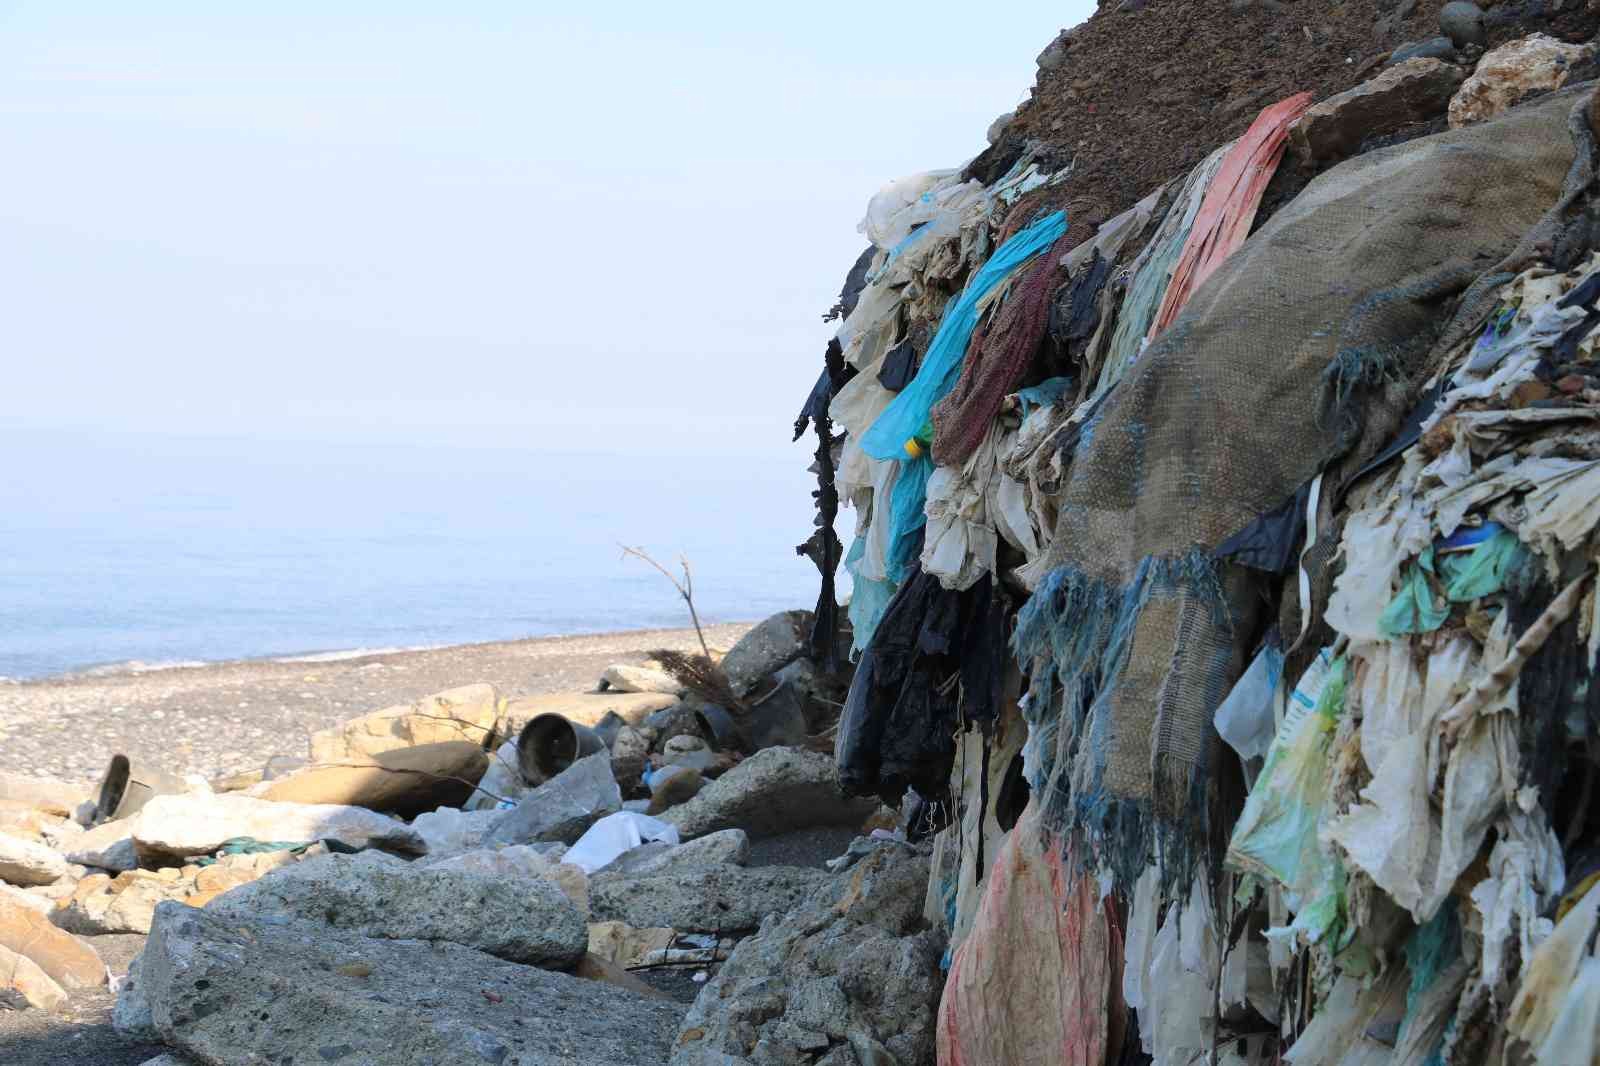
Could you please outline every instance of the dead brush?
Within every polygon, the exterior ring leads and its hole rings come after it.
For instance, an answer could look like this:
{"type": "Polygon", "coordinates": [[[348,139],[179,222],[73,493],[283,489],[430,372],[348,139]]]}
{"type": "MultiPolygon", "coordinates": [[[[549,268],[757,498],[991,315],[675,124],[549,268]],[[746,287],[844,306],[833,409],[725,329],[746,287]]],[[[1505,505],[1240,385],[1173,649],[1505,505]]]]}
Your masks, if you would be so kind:
{"type": "Polygon", "coordinates": [[[650,653],[666,673],[680,683],[687,690],[707,702],[721,706],[736,714],[746,713],[749,707],[736,694],[721,667],[707,656],[663,649],[650,653]]]}

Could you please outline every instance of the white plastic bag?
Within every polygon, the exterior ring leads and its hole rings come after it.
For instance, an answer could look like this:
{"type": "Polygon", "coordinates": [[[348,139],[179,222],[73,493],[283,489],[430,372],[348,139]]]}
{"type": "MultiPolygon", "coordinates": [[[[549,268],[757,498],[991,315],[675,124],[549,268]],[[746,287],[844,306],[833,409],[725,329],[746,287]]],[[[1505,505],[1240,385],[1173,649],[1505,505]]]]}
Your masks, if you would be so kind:
{"type": "Polygon", "coordinates": [[[678,828],[659,819],[629,811],[618,811],[597,821],[563,856],[562,862],[580,867],[587,874],[591,874],[614,861],[624,853],[649,841],[662,841],[675,846],[680,842],[678,828]]]}
{"type": "Polygon", "coordinates": [[[1275,708],[1278,702],[1284,662],[1282,651],[1269,645],[1263,647],[1216,711],[1214,721],[1219,735],[1245,760],[1265,756],[1271,745],[1276,729],[1275,708]]]}

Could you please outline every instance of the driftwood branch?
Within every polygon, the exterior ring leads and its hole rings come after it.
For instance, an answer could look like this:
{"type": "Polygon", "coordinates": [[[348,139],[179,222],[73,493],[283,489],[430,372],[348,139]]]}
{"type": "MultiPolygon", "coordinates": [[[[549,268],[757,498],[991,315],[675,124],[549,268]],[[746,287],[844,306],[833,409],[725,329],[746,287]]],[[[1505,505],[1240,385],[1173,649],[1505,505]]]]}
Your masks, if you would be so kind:
{"type": "Polygon", "coordinates": [[[619,545],[625,557],[631,556],[639,559],[651,566],[667,578],[685,601],[703,653],[709,661],[711,654],[693,600],[693,583],[691,566],[686,556],[680,556],[680,562],[683,572],[683,577],[681,581],[642,548],[619,545]]]}

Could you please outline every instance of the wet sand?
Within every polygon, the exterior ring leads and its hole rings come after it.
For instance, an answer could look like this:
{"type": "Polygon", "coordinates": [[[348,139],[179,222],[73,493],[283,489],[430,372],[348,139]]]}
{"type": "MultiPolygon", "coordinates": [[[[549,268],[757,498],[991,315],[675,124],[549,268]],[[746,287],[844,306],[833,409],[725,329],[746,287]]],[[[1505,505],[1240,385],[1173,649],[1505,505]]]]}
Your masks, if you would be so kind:
{"type": "MultiPolygon", "coordinates": [[[[642,662],[653,649],[699,650],[694,630],[684,629],[529,639],[367,655],[327,662],[250,660],[140,672],[82,675],[0,685],[0,764],[10,770],[88,783],[96,781],[113,753],[126,753],[134,762],[210,778],[259,768],[273,755],[305,756],[308,734],[373,710],[410,701],[453,687],[487,680],[508,697],[595,689],[602,669],[615,662],[642,662]]],[[[746,622],[705,627],[712,649],[727,649],[751,627],[746,622]]]]}

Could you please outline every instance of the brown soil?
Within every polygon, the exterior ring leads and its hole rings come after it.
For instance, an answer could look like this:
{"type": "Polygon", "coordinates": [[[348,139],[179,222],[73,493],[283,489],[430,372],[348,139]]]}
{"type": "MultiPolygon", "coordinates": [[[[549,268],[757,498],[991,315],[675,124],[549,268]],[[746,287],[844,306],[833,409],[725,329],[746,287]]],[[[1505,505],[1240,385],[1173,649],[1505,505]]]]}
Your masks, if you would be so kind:
{"type": "MultiPolygon", "coordinates": [[[[1367,80],[1396,46],[1439,36],[1438,13],[1446,0],[1419,0],[1409,17],[1397,19],[1398,0],[1159,0],[1110,0],[1098,13],[1069,33],[1065,64],[1040,75],[1031,98],[1020,109],[1002,141],[974,161],[969,171],[989,181],[1000,175],[1030,141],[1053,148],[1057,164],[1073,163],[1072,180],[1023,204],[1026,211],[1071,200],[1076,208],[1107,218],[1127,208],[1159,184],[1187,172],[1217,146],[1245,131],[1262,107],[1302,90],[1321,100],[1367,80]]],[[[1559,12],[1549,0],[1485,5],[1489,47],[1537,31],[1574,42],[1591,38],[1600,22],[1581,0],[1566,0],[1559,12]]]]}

